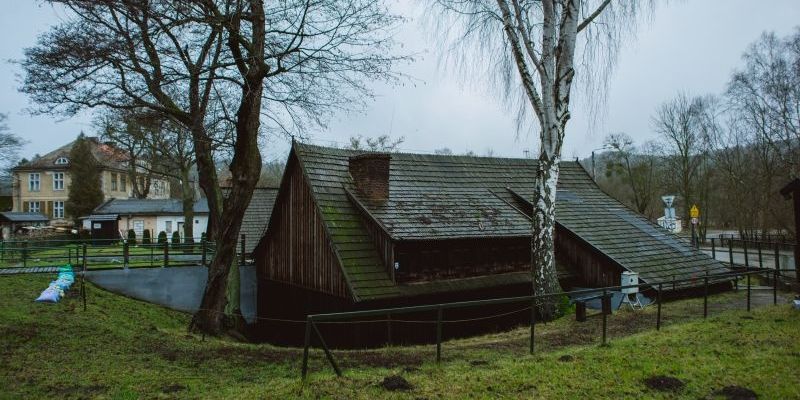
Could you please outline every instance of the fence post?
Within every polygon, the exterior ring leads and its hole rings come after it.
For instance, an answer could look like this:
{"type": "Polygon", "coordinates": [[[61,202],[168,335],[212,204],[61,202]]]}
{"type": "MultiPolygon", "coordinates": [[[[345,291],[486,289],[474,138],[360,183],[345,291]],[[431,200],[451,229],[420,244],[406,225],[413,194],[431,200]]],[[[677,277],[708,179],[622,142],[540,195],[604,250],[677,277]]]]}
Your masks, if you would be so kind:
{"type": "Polygon", "coordinates": [[[729,260],[729,264],[730,264],[732,268],[734,264],[733,256],[732,241],[730,240],[728,240],[728,244],[729,260]]]}
{"type": "Polygon", "coordinates": [[[751,309],[751,282],[750,284],[751,278],[751,274],[747,273],[747,309],[748,313],[751,309]]]}
{"type": "Polygon", "coordinates": [[[207,265],[207,243],[206,239],[202,239],[201,242],[202,263],[203,267],[207,265]]]}
{"type": "Polygon", "coordinates": [[[659,283],[657,297],[657,330],[660,330],[661,323],[661,319],[662,297],[662,283],[659,283]]]}
{"type": "Polygon", "coordinates": [[[341,376],[342,375],[341,371],[336,363],[321,334],[313,320],[311,320],[311,325],[317,336],[319,340],[327,359],[336,372],[337,376],[341,376]]]}
{"type": "Polygon", "coordinates": [[[130,255],[129,242],[126,240],[123,244],[123,248],[124,266],[127,268],[129,266],[130,260],[130,255]]]}
{"type": "Polygon", "coordinates": [[[81,292],[83,304],[83,309],[85,313],[86,310],[86,297],[85,280],[85,276],[87,269],[87,260],[86,256],[87,252],[87,246],[84,242],[83,247],[83,270],[81,276],[81,292]]]}
{"type": "Polygon", "coordinates": [[[747,242],[748,241],[744,240],[742,241],[743,245],[744,255],[745,268],[749,268],[749,258],[748,253],[747,242]]]}
{"type": "Polygon", "coordinates": [[[535,297],[532,297],[531,302],[531,308],[530,331],[530,340],[529,351],[531,355],[534,353],[535,347],[534,335],[535,331],[536,315],[536,306],[535,297]]]}
{"type": "Polygon", "coordinates": [[[775,269],[779,278],[780,274],[780,245],[776,243],[774,251],[775,261],[775,269]]]}
{"type": "MultiPolygon", "coordinates": [[[[604,345],[606,344],[607,336],[607,315],[611,312],[610,307],[607,313],[606,310],[603,310],[602,337],[602,344],[604,345]]],[[[604,288],[603,293],[603,302],[604,304],[609,303],[611,303],[607,301],[607,292],[604,288]]]]}
{"type": "Polygon", "coordinates": [[[778,271],[774,269],[773,274],[773,305],[777,305],[777,297],[778,277],[778,271]]]}
{"type": "Polygon", "coordinates": [[[23,263],[23,267],[27,267],[27,260],[28,254],[27,247],[27,242],[23,242],[21,243],[22,247],[22,253],[23,263]]]}
{"type": "Polygon", "coordinates": [[[391,318],[391,314],[387,314],[386,319],[387,317],[387,345],[391,347],[392,341],[392,333],[391,318]]]}
{"type": "Polygon", "coordinates": [[[304,349],[302,365],[302,372],[301,374],[303,379],[305,379],[307,374],[308,364],[308,356],[310,343],[311,325],[310,318],[307,318],[306,323],[305,330],[304,345],[304,349]]]}
{"type": "Polygon", "coordinates": [[[760,241],[758,242],[757,243],[758,256],[759,264],[759,268],[763,268],[762,249],[762,244],[760,241]]]}
{"type": "Polygon", "coordinates": [[[441,360],[441,346],[442,324],[442,317],[443,311],[440,306],[437,311],[436,342],[436,361],[438,364],[441,360]]]}
{"type": "Polygon", "coordinates": [[[245,258],[246,240],[246,236],[245,234],[241,234],[241,244],[240,249],[241,253],[240,258],[240,265],[245,265],[246,257],[245,258]]]}
{"type": "Polygon", "coordinates": [[[704,319],[707,318],[708,310],[707,304],[708,302],[708,276],[704,277],[704,319]]]}
{"type": "Polygon", "coordinates": [[[711,238],[712,257],[712,258],[716,260],[716,253],[715,238],[711,238]]]}
{"type": "Polygon", "coordinates": [[[164,254],[163,267],[168,267],[169,265],[169,247],[168,242],[165,242],[164,245],[163,250],[164,254]]]}

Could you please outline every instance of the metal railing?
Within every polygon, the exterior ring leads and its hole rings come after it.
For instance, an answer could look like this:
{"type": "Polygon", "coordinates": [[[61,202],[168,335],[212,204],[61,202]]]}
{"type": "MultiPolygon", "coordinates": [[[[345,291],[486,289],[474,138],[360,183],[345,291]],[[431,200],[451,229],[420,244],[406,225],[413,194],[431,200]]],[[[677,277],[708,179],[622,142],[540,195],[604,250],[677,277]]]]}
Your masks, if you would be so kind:
{"type": "MultiPolygon", "coordinates": [[[[392,315],[436,311],[436,362],[441,362],[442,342],[442,324],[452,322],[443,320],[445,310],[484,306],[522,303],[530,306],[531,310],[529,328],[529,352],[533,355],[535,348],[536,308],[547,300],[559,298],[563,296],[588,295],[600,293],[603,305],[602,316],[602,344],[607,344],[607,317],[611,314],[610,293],[624,289],[637,288],[657,289],[656,302],[657,306],[656,329],[661,330],[662,296],[664,287],[685,285],[698,282],[696,277],[658,282],[654,284],[639,283],[641,284],[586,289],[542,295],[537,295],[446,303],[370,310],[308,315],[305,322],[304,348],[301,373],[304,380],[308,372],[309,351],[312,339],[316,338],[325,354],[326,359],[339,377],[343,374],[318,327],[319,323],[334,323],[346,321],[353,324],[364,323],[386,322],[390,338],[392,315]],[[383,321],[368,320],[358,321],[352,319],[378,316],[387,318],[383,321]]],[[[773,269],[757,269],[744,272],[733,272],[703,276],[703,317],[708,318],[708,306],[709,286],[716,283],[737,281],[746,276],[747,304],[747,311],[751,311],[751,275],[772,276],[773,304],[777,304],[777,287],[780,271],[773,269]]]]}
{"type": "Polygon", "coordinates": [[[62,265],[66,264],[79,265],[87,263],[91,269],[134,268],[141,267],[207,265],[209,260],[213,257],[215,249],[215,243],[203,240],[195,243],[173,243],[168,241],[159,243],[131,245],[127,242],[119,242],[112,245],[97,246],[85,243],[79,244],[71,243],[54,246],[43,246],[33,242],[0,242],[0,268],[30,268],[62,265]]]}
{"type": "Polygon", "coordinates": [[[794,253],[796,244],[792,243],[772,243],[757,241],[734,239],[718,239],[712,238],[710,241],[710,248],[705,248],[706,251],[710,250],[712,258],[717,259],[718,253],[727,263],[733,267],[739,266],[746,268],[752,267],[774,269],[782,271],[781,275],[788,277],[793,272],[796,279],[800,279],[797,273],[797,259],[790,263],[790,257],[794,257],[794,253]],[[741,262],[737,262],[740,255],[742,258],[741,262]]]}

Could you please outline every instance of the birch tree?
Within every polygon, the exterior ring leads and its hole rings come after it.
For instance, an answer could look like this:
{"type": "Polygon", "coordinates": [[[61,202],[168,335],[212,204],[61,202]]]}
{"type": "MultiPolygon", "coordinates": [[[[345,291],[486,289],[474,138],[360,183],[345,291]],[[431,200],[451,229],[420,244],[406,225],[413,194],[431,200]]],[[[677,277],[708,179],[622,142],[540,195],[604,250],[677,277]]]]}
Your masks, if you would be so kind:
{"type": "MultiPolygon", "coordinates": [[[[633,18],[640,9],[640,2],[603,0],[437,0],[434,7],[439,11],[435,25],[446,43],[457,50],[456,63],[473,77],[477,68],[485,68],[491,83],[499,84],[502,97],[519,108],[518,121],[521,127],[528,116],[534,115],[539,130],[537,170],[533,181],[531,263],[534,294],[554,293],[560,290],[555,267],[554,246],[556,190],[565,132],[570,116],[570,102],[573,83],[580,69],[587,79],[594,72],[609,71],[613,65],[619,40],[636,25],[633,18]],[[517,95],[522,91],[522,101],[517,95]]],[[[538,309],[546,318],[556,314],[553,302],[544,302],[538,309]]]]}

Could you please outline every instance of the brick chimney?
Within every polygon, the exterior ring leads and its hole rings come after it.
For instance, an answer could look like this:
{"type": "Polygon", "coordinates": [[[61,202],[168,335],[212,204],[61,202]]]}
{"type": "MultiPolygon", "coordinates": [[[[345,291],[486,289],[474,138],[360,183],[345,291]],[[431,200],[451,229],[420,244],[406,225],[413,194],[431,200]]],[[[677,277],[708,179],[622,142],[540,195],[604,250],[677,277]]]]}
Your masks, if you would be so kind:
{"type": "Polygon", "coordinates": [[[366,153],[360,155],[349,157],[349,171],[352,177],[357,191],[366,200],[382,202],[387,200],[389,196],[390,155],[386,153],[366,153]]]}

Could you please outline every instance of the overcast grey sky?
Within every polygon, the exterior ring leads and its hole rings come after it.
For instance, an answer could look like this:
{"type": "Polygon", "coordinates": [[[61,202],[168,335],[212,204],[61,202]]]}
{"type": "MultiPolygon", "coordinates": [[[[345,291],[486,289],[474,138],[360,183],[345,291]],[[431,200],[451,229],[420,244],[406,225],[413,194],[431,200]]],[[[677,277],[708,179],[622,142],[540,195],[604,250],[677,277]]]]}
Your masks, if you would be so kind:
{"type": "MultiPolygon", "coordinates": [[[[607,104],[600,110],[600,121],[592,120],[582,102],[574,102],[564,150],[564,157],[586,156],[600,145],[608,132],[626,132],[638,141],[652,139],[651,116],[658,105],[682,91],[692,94],[722,93],[733,69],[739,66],[742,52],[765,31],[774,31],[782,37],[800,24],[800,0],[683,0],[659,4],[651,20],[640,26],[638,33],[621,51],[616,71],[610,80],[607,104]]],[[[502,104],[478,83],[472,84],[439,67],[440,54],[419,20],[419,8],[400,0],[394,0],[391,6],[411,19],[398,36],[405,50],[421,54],[417,61],[402,70],[415,78],[415,82],[393,88],[375,86],[377,97],[363,114],[338,114],[326,129],[311,133],[315,143],[346,142],[350,135],[376,136],[383,134],[406,137],[402,149],[412,151],[430,151],[447,146],[456,152],[472,150],[480,154],[491,148],[498,155],[520,157],[524,148],[535,148],[536,133],[516,135],[513,112],[504,110],[502,104]]],[[[34,45],[37,36],[59,20],[60,13],[35,1],[1,0],[3,12],[0,19],[0,113],[8,113],[10,130],[29,141],[21,155],[28,158],[36,153],[44,153],[73,139],[79,132],[94,133],[90,112],[67,120],[51,116],[31,116],[24,112],[29,100],[18,91],[20,69],[6,60],[20,59],[24,48],[34,45]]],[[[285,156],[289,140],[285,138],[270,138],[263,152],[268,159],[285,156]]]]}

